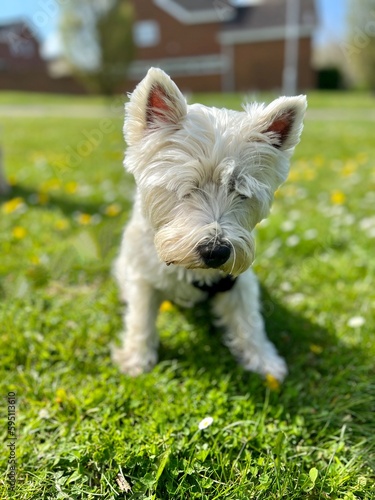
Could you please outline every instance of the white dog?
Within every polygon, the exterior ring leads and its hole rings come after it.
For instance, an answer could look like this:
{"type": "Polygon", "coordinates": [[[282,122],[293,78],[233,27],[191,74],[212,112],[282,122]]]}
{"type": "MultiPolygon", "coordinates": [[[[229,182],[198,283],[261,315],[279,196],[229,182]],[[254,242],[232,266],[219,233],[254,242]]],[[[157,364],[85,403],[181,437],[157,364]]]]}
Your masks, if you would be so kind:
{"type": "Polygon", "coordinates": [[[149,370],[157,363],[158,335],[154,325],[160,304],[165,299],[188,307],[208,299],[214,315],[225,329],[225,342],[244,368],[264,375],[269,374],[282,381],[287,372],[285,361],[278,355],[274,346],[267,338],[261,313],[257,280],[250,267],[254,259],[254,227],[269,214],[275,191],[288,175],[290,158],[300,137],[306,105],[305,96],[279,98],[267,106],[260,104],[245,105],[242,112],[207,107],[199,104],[189,105],[176,85],[162,70],[152,68],[136,88],[127,104],[124,131],[128,146],[124,165],[135,177],[137,190],[133,214],[125,230],[120,253],[115,265],[115,271],[121,290],[122,297],[127,304],[122,347],[113,350],[113,357],[122,371],[133,376],[149,370]]]}

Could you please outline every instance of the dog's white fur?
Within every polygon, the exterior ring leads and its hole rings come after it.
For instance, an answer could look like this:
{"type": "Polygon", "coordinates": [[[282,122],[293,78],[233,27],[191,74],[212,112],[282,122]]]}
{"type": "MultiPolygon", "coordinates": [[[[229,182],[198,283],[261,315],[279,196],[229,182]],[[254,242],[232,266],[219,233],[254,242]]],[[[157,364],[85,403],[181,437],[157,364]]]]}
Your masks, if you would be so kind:
{"type": "Polygon", "coordinates": [[[269,105],[257,104],[246,105],[242,112],[207,107],[199,104],[189,105],[174,82],[160,69],[151,68],[145,78],[136,88],[127,104],[124,130],[127,147],[124,165],[134,176],[137,186],[133,215],[125,230],[120,253],[115,265],[115,272],[120,286],[122,298],[127,304],[122,347],[113,350],[113,357],[123,372],[136,375],[151,369],[157,361],[158,338],[155,323],[160,303],[167,299],[185,306],[191,306],[207,298],[207,293],[196,287],[195,283],[212,284],[228,274],[238,278],[232,289],[216,295],[210,302],[214,314],[226,332],[226,344],[245,369],[282,380],[287,372],[286,364],[266,336],[260,305],[257,280],[250,267],[254,259],[254,227],[269,214],[275,191],[288,175],[290,158],[300,137],[306,105],[305,96],[279,98],[269,105]],[[215,252],[221,245],[229,258],[223,257],[219,249],[216,261],[207,250],[215,252]]]}

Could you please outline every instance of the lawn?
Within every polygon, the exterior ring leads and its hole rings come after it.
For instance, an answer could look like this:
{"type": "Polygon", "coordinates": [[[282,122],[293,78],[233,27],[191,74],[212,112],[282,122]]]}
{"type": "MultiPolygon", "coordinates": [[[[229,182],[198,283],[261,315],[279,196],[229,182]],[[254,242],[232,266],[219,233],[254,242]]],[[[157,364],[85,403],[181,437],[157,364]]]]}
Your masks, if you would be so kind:
{"type": "MultiPolygon", "coordinates": [[[[269,335],[289,364],[290,374],[282,386],[241,370],[221,343],[220,333],[210,328],[204,308],[186,313],[164,302],[158,322],[161,337],[160,362],[152,373],[132,379],[120,374],[110,360],[109,347],[121,329],[121,306],[110,270],[131,205],[133,181],[122,169],[123,148],[121,107],[92,98],[47,97],[0,93],[1,144],[13,193],[0,201],[0,314],[2,421],[3,452],[1,458],[0,497],[20,499],[145,499],[320,500],[375,499],[375,343],[373,334],[375,327],[375,215],[375,182],[374,99],[365,94],[312,94],[302,142],[297,148],[288,182],[278,192],[271,217],[259,226],[255,268],[262,285],[265,318],[269,335]],[[8,394],[17,393],[15,418],[17,474],[15,491],[9,489],[11,441],[7,432],[8,394]]],[[[198,96],[205,103],[239,107],[241,96],[198,96]]]]}

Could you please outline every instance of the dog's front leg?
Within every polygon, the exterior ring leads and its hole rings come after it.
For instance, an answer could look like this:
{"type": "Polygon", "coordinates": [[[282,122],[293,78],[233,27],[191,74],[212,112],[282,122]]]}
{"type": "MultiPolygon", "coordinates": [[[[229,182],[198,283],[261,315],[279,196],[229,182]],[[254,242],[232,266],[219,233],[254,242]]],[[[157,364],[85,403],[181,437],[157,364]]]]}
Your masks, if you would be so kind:
{"type": "Polygon", "coordinates": [[[264,376],[270,374],[279,380],[283,380],[288,371],[284,359],[279,356],[274,346],[268,339],[265,332],[264,323],[260,310],[259,289],[257,279],[250,268],[238,278],[232,290],[217,295],[213,301],[213,310],[218,320],[218,324],[225,327],[225,342],[232,353],[244,367],[247,370],[255,372],[264,376]]]}
{"type": "Polygon", "coordinates": [[[157,361],[158,336],[155,324],[160,302],[159,294],[146,281],[138,279],[134,280],[128,279],[125,283],[121,283],[121,287],[126,289],[127,307],[124,316],[124,321],[125,329],[122,336],[122,347],[112,349],[112,356],[114,360],[119,366],[121,371],[135,377],[140,374],[151,370],[155,365],[157,361]]]}

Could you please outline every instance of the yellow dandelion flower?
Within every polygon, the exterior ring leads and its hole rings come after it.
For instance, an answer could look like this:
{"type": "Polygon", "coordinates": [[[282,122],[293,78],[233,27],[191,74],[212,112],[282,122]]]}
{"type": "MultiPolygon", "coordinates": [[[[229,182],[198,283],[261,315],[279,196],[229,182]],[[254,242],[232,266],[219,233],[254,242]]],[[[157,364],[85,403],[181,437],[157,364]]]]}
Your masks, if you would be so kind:
{"type": "Polygon", "coordinates": [[[307,168],[303,175],[304,179],[309,180],[314,180],[316,176],[316,171],[312,169],[309,168],[308,170],[307,168]]]}
{"type": "Polygon", "coordinates": [[[65,389],[63,388],[59,388],[58,390],[57,388],[56,394],[55,401],[60,404],[60,403],[64,403],[62,402],[67,401],[68,397],[65,389]]]}
{"type": "Polygon", "coordinates": [[[368,162],[369,158],[367,153],[363,152],[358,154],[356,160],[357,158],[358,163],[363,164],[368,162]]]}
{"type": "Polygon", "coordinates": [[[272,391],[277,391],[280,387],[280,383],[278,379],[269,373],[268,373],[265,378],[265,385],[272,391]]]}
{"type": "Polygon", "coordinates": [[[324,164],[324,157],[320,155],[316,155],[318,156],[315,156],[313,160],[315,165],[318,167],[322,167],[324,164]]]}
{"type": "Polygon", "coordinates": [[[112,204],[106,207],[105,212],[106,215],[110,217],[114,217],[118,215],[119,214],[121,210],[121,206],[119,204],[115,203],[112,204]]]}
{"type": "Polygon", "coordinates": [[[172,303],[168,301],[163,301],[160,307],[160,312],[169,312],[175,309],[172,303]]]}
{"type": "Polygon", "coordinates": [[[331,193],[331,201],[333,204],[340,205],[344,203],[345,201],[345,194],[341,191],[336,190],[331,193]]]}
{"type": "Polygon", "coordinates": [[[10,214],[14,212],[22,206],[24,205],[24,199],[20,197],[16,197],[3,204],[2,209],[3,213],[8,214],[10,214]]]}
{"type": "Polygon", "coordinates": [[[34,255],[34,257],[33,255],[30,259],[30,261],[33,265],[37,265],[40,264],[40,260],[39,257],[34,255]]]}
{"type": "Polygon", "coordinates": [[[299,171],[297,171],[298,166],[297,166],[292,170],[291,170],[288,177],[288,181],[291,182],[298,181],[300,179],[300,175],[299,171]]]}
{"type": "Polygon", "coordinates": [[[322,353],[323,351],[323,347],[319,345],[315,344],[311,344],[309,347],[311,352],[318,355],[322,353]]]}
{"type": "Polygon", "coordinates": [[[40,191],[43,192],[47,192],[54,191],[59,189],[61,185],[60,180],[57,178],[52,178],[42,183],[40,187],[40,191]]]}
{"type": "Polygon", "coordinates": [[[27,233],[26,229],[20,226],[17,226],[13,228],[12,232],[12,236],[17,239],[21,240],[21,239],[25,238],[25,237],[27,233]]]}
{"type": "Polygon", "coordinates": [[[66,193],[72,194],[76,193],[78,189],[78,185],[76,182],[72,181],[65,184],[64,189],[66,193]]]}
{"type": "Polygon", "coordinates": [[[48,202],[49,201],[49,197],[47,193],[43,191],[42,191],[38,193],[37,198],[37,203],[41,205],[46,205],[48,202]]]}
{"type": "Polygon", "coordinates": [[[83,213],[79,215],[77,219],[77,222],[82,225],[89,225],[92,221],[92,216],[89,214],[83,213]]]}
{"type": "Polygon", "coordinates": [[[62,231],[68,228],[69,226],[69,222],[65,219],[59,219],[55,224],[55,229],[59,230],[57,231],[62,231]]]}
{"type": "Polygon", "coordinates": [[[347,177],[351,175],[356,171],[358,166],[353,160],[346,162],[342,170],[342,175],[345,177],[347,177]]]}

